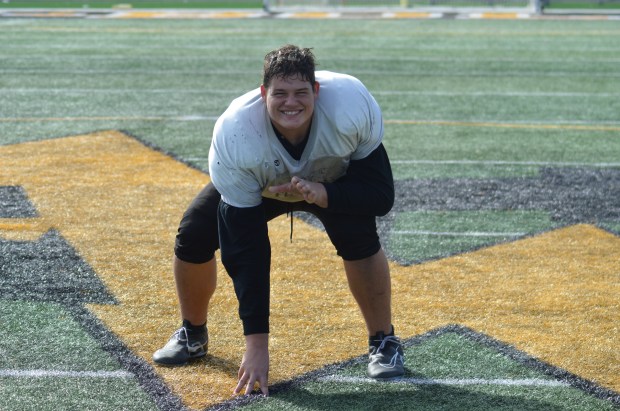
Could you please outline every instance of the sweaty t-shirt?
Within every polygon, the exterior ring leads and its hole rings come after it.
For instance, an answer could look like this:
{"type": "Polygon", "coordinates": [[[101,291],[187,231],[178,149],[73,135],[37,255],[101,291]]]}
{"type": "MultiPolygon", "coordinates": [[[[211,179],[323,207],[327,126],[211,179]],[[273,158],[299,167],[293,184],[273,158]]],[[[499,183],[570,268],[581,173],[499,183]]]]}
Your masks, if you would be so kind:
{"type": "Polygon", "coordinates": [[[282,144],[275,133],[259,88],[252,91],[234,100],[215,124],[209,157],[209,170],[211,178],[225,203],[240,208],[259,206],[264,196],[284,201],[302,201],[303,197],[286,193],[269,193],[268,187],[290,182],[293,176],[316,182],[331,183],[346,173],[350,161],[364,159],[381,144],[383,137],[383,123],[380,108],[365,86],[357,79],[348,75],[319,70],[315,75],[320,85],[320,93],[316,100],[312,123],[307,142],[300,159],[295,159],[282,144]]]}

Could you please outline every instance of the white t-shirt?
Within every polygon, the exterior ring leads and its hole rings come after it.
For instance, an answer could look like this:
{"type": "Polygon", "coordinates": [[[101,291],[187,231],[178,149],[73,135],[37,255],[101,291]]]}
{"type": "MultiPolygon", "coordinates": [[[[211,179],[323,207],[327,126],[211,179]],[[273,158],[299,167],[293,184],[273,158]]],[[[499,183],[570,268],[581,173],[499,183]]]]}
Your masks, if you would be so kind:
{"type": "Polygon", "coordinates": [[[363,84],[352,76],[325,71],[316,71],[315,76],[320,85],[320,93],[316,100],[310,133],[300,160],[295,160],[282,145],[275,133],[259,88],[245,94],[234,100],[228,108],[216,122],[209,154],[209,172],[213,183],[227,204],[241,208],[258,206],[264,196],[284,201],[302,201],[303,197],[289,194],[274,194],[267,191],[268,187],[289,182],[293,176],[316,182],[332,182],[345,174],[350,160],[364,159],[381,144],[383,137],[383,120],[378,104],[363,84]]]}

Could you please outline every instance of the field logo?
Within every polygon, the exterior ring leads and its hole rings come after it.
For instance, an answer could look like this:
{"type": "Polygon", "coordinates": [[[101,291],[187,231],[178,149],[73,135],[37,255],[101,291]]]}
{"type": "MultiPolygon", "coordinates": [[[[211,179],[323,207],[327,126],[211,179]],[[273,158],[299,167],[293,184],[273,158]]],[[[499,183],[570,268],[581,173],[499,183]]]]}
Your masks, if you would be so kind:
{"type": "MultiPolygon", "coordinates": [[[[101,132],[93,134],[0,147],[0,199],[13,208],[0,217],[0,245],[2,252],[0,287],[3,299],[30,299],[84,305],[137,356],[150,365],[151,356],[180,324],[175,289],[170,267],[175,231],[183,211],[195,195],[209,180],[207,176],[119,132],[101,132]],[[26,271],[34,273],[25,284],[26,271]]],[[[620,339],[620,330],[611,322],[617,315],[618,273],[616,261],[620,261],[620,237],[590,225],[577,224],[531,237],[409,267],[392,263],[394,324],[404,339],[451,324],[460,324],[504,342],[552,364],[616,390],[620,389],[610,356],[620,339]]],[[[342,266],[324,232],[304,223],[297,226],[293,244],[289,242],[289,223],[284,216],[270,223],[272,250],[271,380],[273,384],[362,353],[367,350],[364,324],[346,284],[342,266]]],[[[227,400],[236,382],[236,373],[244,348],[236,300],[230,280],[220,268],[219,285],[209,314],[210,352],[205,360],[179,369],[155,368],[156,372],[187,406],[198,409],[227,400]]]]}

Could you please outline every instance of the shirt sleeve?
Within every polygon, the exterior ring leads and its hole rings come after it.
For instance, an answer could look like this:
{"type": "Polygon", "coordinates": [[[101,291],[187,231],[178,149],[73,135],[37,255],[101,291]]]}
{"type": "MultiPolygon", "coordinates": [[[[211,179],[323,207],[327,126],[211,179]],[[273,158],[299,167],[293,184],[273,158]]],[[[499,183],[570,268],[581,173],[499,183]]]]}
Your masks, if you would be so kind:
{"type": "Polygon", "coordinates": [[[337,213],[382,216],[388,213],[393,206],[395,197],[393,177],[390,163],[385,147],[381,144],[372,153],[365,158],[358,160],[352,160],[345,175],[334,182],[324,184],[328,197],[328,210],[337,213]]]}
{"type": "Polygon", "coordinates": [[[235,291],[239,304],[239,315],[242,321],[245,335],[269,332],[270,274],[271,251],[263,205],[247,208],[239,208],[221,201],[218,210],[218,224],[221,252],[221,260],[233,282],[235,291]]]}
{"type": "Polygon", "coordinates": [[[260,204],[262,200],[262,191],[271,177],[269,165],[270,153],[268,138],[264,126],[265,109],[261,102],[260,92],[246,95],[243,99],[236,99],[215,124],[209,154],[209,173],[212,181],[225,202],[236,207],[254,207],[260,204]]]}
{"type": "Polygon", "coordinates": [[[321,86],[318,104],[325,114],[325,121],[329,122],[334,121],[339,135],[349,140],[354,148],[351,154],[351,160],[360,160],[365,158],[381,144],[384,133],[384,129],[382,113],[379,105],[368,89],[358,78],[344,74],[321,71],[316,74],[321,86]]]}
{"type": "Polygon", "coordinates": [[[382,143],[384,132],[382,113],[378,104],[374,98],[361,82],[359,84],[360,89],[357,90],[359,104],[361,105],[357,115],[360,117],[356,119],[358,140],[358,146],[351,156],[351,160],[360,160],[367,157],[382,143]]]}

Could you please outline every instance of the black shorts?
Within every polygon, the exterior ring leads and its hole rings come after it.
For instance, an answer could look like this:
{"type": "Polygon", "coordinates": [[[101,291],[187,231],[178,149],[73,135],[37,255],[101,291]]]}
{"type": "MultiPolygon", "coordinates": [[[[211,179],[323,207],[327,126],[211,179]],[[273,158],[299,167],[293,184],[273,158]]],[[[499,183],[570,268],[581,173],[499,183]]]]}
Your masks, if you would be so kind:
{"type": "MultiPolygon", "coordinates": [[[[313,204],[309,204],[303,201],[292,203],[263,198],[263,203],[266,221],[291,211],[305,211],[313,214],[321,221],[332,243],[335,247],[339,256],[346,260],[358,260],[372,256],[379,251],[381,247],[377,230],[375,216],[345,214],[330,212],[313,204]]],[[[175,254],[180,260],[197,264],[204,263],[212,259],[215,252],[219,247],[217,212],[221,196],[214,186],[210,183],[197,195],[184,214],[179,226],[175,244],[175,254]]]]}

